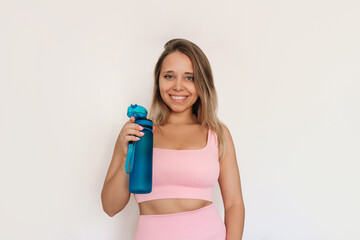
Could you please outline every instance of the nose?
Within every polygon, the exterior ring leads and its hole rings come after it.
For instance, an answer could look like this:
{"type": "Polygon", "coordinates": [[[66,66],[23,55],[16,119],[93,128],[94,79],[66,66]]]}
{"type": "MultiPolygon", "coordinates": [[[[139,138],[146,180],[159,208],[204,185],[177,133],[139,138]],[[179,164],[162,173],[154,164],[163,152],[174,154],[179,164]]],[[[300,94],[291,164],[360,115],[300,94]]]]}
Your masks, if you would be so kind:
{"type": "Polygon", "coordinates": [[[180,78],[177,78],[174,82],[173,90],[177,91],[181,91],[183,88],[182,82],[180,78]]]}

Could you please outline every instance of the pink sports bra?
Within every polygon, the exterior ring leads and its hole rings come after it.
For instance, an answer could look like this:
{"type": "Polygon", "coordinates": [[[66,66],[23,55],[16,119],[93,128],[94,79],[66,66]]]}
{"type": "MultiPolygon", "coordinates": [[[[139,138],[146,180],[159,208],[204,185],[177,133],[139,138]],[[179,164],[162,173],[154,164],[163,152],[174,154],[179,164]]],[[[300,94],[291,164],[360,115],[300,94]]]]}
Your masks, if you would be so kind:
{"type": "Polygon", "coordinates": [[[212,201],[212,190],[218,179],[220,171],[218,156],[217,136],[215,131],[208,129],[207,145],[202,149],[188,150],[163,149],[157,148],[153,148],[153,173],[152,192],[147,194],[134,194],[136,201],[139,202],[147,201],[156,199],[175,198],[183,198],[200,199],[212,201]]]}

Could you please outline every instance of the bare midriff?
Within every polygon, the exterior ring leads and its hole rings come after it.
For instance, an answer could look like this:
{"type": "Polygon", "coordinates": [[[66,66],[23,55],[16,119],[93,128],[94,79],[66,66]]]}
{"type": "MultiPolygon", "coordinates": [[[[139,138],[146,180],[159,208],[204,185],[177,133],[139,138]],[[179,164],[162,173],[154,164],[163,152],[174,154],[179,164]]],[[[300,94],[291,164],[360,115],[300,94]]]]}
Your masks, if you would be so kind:
{"type": "Polygon", "coordinates": [[[155,199],[157,200],[152,200],[141,202],[139,203],[140,215],[152,215],[167,214],[183,212],[195,210],[209,205],[213,202],[199,199],[155,199]]]}

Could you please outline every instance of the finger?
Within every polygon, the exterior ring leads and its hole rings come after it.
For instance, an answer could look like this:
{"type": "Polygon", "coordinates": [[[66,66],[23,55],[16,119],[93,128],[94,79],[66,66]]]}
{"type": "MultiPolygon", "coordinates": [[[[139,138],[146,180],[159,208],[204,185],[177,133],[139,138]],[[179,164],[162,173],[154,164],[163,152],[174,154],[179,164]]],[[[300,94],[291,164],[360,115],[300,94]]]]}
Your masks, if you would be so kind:
{"type": "Polygon", "coordinates": [[[131,129],[127,129],[126,134],[127,135],[135,135],[140,137],[144,136],[144,132],[142,132],[139,130],[131,129]]]}
{"type": "Polygon", "coordinates": [[[127,142],[132,141],[139,141],[140,139],[141,138],[134,136],[128,135],[124,137],[126,138],[125,139],[127,142]]]}
{"type": "Polygon", "coordinates": [[[132,116],[131,117],[129,120],[130,124],[131,123],[135,122],[135,118],[136,117],[132,116]]]}
{"type": "Polygon", "coordinates": [[[130,129],[139,130],[143,130],[144,129],[141,125],[134,123],[129,123],[127,128],[130,129]]]}

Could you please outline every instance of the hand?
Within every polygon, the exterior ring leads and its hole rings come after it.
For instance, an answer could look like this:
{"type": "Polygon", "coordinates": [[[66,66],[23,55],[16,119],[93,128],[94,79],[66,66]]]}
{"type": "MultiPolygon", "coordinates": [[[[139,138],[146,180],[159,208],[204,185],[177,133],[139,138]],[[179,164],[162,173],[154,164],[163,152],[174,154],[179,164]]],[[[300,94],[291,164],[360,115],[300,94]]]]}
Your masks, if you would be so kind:
{"type": "Polygon", "coordinates": [[[128,145],[130,141],[139,141],[140,139],[144,134],[144,133],[140,131],[143,129],[141,125],[134,123],[136,119],[132,116],[129,121],[125,123],[119,134],[116,147],[120,147],[121,150],[126,158],[128,150],[128,145]]]}

